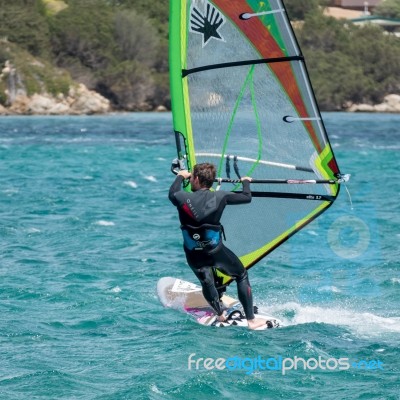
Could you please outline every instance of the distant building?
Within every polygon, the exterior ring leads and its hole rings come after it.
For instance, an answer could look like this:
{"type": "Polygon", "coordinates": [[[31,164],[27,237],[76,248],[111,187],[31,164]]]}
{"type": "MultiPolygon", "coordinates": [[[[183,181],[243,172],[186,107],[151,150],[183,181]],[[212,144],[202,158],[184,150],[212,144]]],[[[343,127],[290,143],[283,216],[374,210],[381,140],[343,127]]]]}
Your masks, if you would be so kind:
{"type": "MultiPolygon", "coordinates": [[[[383,17],[375,16],[361,16],[363,17],[355,18],[351,19],[352,22],[358,25],[373,24],[381,26],[384,29],[389,32],[393,32],[397,29],[400,28],[400,19],[387,18],[383,17]]],[[[397,37],[400,34],[396,33],[395,33],[397,37]]]]}
{"type": "Polygon", "coordinates": [[[338,7],[355,10],[367,11],[371,12],[371,10],[383,1],[381,0],[332,0],[331,3],[332,6],[338,7]]]}
{"type": "MultiPolygon", "coordinates": [[[[355,7],[354,3],[367,3],[366,1],[346,0],[333,0],[330,4],[346,4],[346,7],[342,6],[327,7],[323,10],[325,15],[338,19],[345,19],[350,21],[357,25],[373,24],[381,26],[386,31],[400,38],[400,19],[387,18],[378,16],[372,16],[370,13],[371,8],[367,8],[367,4],[362,7],[355,7]],[[352,6],[350,8],[350,2],[352,6]]],[[[381,2],[378,0],[368,0],[369,4],[373,3],[376,5],[381,2]]]]}
{"type": "Polygon", "coordinates": [[[327,7],[325,8],[324,9],[324,15],[338,19],[345,19],[349,20],[357,18],[359,18],[365,15],[363,11],[357,10],[346,9],[338,7],[327,7]]]}

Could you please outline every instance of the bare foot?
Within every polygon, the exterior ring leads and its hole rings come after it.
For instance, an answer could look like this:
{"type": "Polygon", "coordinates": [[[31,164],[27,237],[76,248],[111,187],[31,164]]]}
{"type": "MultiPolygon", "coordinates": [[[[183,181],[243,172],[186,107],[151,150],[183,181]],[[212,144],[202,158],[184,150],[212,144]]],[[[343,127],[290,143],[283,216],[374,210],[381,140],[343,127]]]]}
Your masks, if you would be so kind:
{"type": "Polygon", "coordinates": [[[247,320],[249,329],[253,330],[265,325],[267,322],[266,320],[258,318],[255,318],[251,320],[247,320]]]}
{"type": "Polygon", "coordinates": [[[225,322],[227,317],[226,313],[227,312],[223,311],[223,314],[219,316],[217,316],[217,320],[220,322],[225,322]]]}

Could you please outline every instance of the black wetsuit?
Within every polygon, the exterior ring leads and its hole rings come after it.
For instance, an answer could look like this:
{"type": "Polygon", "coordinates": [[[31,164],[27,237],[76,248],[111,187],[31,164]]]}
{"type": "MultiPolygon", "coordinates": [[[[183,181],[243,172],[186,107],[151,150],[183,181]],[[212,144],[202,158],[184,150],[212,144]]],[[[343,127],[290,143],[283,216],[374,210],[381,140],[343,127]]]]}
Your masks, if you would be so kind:
{"type": "Polygon", "coordinates": [[[223,312],[219,298],[219,294],[215,285],[212,267],[216,267],[223,272],[236,280],[239,300],[243,306],[247,319],[254,319],[252,294],[247,272],[239,258],[223,244],[222,239],[223,229],[220,223],[220,219],[226,205],[250,203],[251,199],[250,182],[247,180],[243,181],[243,191],[239,193],[220,191],[211,191],[207,189],[201,189],[191,193],[181,190],[183,176],[177,176],[169,191],[169,199],[178,209],[184,240],[184,249],[188,264],[201,282],[204,296],[219,316],[223,312]]]}

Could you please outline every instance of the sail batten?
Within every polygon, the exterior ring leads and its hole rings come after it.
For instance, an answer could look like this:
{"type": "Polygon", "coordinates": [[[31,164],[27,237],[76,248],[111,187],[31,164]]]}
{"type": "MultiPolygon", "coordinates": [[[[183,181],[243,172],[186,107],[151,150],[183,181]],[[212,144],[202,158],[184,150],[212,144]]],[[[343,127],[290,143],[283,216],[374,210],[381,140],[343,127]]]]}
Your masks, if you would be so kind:
{"type": "MultiPolygon", "coordinates": [[[[258,160],[250,158],[227,154],[225,157],[228,160],[236,160],[253,163],[257,162],[260,164],[276,167],[282,168],[299,170],[307,172],[314,173],[314,172],[311,168],[298,166],[290,164],[286,164],[277,162],[262,160],[258,160]]],[[[220,158],[224,157],[222,154],[208,153],[196,153],[197,157],[220,158]]]]}
{"type": "MultiPolygon", "coordinates": [[[[340,172],[330,144],[308,75],[306,64],[281,0],[260,1],[256,0],[175,0],[170,2],[170,67],[173,120],[177,139],[178,156],[191,169],[198,162],[212,162],[218,167],[218,186],[223,190],[240,191],[240,176],[252,176],[254,194],[252,202],[248,205],[229,207],[225,210],[222,222],[227,233],[227,244],[240,258],[248,269],[325,211],[334,201],[340,190],[340,172]]],[[[229,283],[229,277],[223,277],[224,283],[229,283]]]]}
{"type": "Polygon", "coordinates": [[[188,70],[184,69],[182,72],[182,76],[185,77],[191,74],[195,73],[209,70],[214,69],[218,69],[234,67],[242,66],[246,65],[267,64],[280,63],[284,62],[297,61],[303,61],[305,57],[301,56],[287,56],[289,57],[284,57],[268,58],[252,60],[245,60],[225,63],[213,64],[206,65],[198,67],[188,70]]]}

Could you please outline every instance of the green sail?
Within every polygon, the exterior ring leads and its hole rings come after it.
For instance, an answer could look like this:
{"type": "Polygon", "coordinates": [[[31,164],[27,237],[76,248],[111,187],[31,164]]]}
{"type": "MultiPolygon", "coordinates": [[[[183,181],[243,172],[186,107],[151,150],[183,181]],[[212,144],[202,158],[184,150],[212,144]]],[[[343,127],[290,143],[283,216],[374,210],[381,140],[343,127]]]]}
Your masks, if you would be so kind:
{"type": "MultiPolygon", "coordinates": [[[[178,155],[190,170],[198,162],[213,162],[217,167],[219,178],[226,180],[248,175],[258,182],[252,184],[253,201],[248,205],[227,207],[222,220],[227,238],[226,245],[240,257],[246,268],[251,267],[322,213],[333,203],[339,192],[339,170],[315,99],[303,56],[299,47],[282,1],[230,0],[175,0],[170,2],[170,77],[173,119],[178,155]]],[[[220,190],[241,190],[237,183],[223,182],[220,190]]],[[[222,276],[224,284],[230,283],[230,277],[222,276]]]]}

